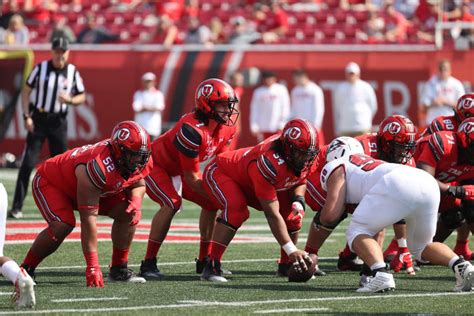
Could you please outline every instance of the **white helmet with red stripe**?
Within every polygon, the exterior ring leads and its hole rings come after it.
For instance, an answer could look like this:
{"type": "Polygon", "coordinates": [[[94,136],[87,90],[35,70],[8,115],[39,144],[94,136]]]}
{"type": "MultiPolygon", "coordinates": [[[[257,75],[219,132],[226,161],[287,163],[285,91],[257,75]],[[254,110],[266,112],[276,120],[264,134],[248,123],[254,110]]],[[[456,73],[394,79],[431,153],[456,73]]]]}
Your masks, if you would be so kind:
{"type": "Polygon", "coordinates": [[[347,158],[353,154],[364,154],[364,150],[361,143],[357,139],[350,137],[342,136],[335,139],[328,145],[328,149],[326,155],[326,161],[329,162],[333,160],[343,158],[347,158]]]}
{"type": "Polygon", "coordinates": [[[143,127],[132,121],[124,121],[119,123],[114,127],[110,141],[112,149],[112,156],[114,161],[122,175],[126,177],[130,176],[131,174],[141,172],[148,162],[151,152],[151,142],[148,134],[143,127]]]}
{"type": "Polygon", "coordinates": [[[287,123],[283,129],[280,139],[283,147],[282,149],[285,161],[291,168],[298,172],[300,172],[311,166],[313,162],[320,150],[317,132],[315,128],[307,121],[302,119],[293,119],[287,123]]]}

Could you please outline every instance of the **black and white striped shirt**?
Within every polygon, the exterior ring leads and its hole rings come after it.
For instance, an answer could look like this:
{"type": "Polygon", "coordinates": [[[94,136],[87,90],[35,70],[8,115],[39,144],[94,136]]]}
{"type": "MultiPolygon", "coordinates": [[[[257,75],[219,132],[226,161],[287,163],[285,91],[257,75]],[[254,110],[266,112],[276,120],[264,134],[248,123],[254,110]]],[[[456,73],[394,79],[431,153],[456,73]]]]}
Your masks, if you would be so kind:
{"type": "Polygon", "coordinates": [[[58,100],[59,93],[62,93],[74,96],[78,94],[84,93],[85,90],[82,79],[76,67],[72,64],[68,64],[62,69],[56,69],[54,68],[51,60],[38,63],[29,76],[26,83],[29,87],[33,89],[30,98],[30,104],[32,104],[34,108],[41,112],[46,112],[66,115],[68,108],[67,103],[60,103],[58,100]]]}

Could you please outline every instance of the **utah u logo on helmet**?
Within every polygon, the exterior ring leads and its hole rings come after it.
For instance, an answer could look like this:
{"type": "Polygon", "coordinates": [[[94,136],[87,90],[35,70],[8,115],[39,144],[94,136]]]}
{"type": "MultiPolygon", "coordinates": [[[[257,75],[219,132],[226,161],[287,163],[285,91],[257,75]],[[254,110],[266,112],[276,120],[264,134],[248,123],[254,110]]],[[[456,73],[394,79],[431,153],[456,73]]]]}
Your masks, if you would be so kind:
{"type": "Polygon", "coordinates": [[[397,122],[391,122],[385,126],[384,131],[388,131],[390,134],[394,135],[398,134],[401,130],[401,125],[397,122]]]}
{"type": "Polygon", "coordinates": [[[298,139],[301,135],[301,129],[297,127],[292,127],[286,131],[287,136],[291,139],[294,140],[298,139]]]}
{"type": "Polygon", "coordinates": [[[122,128],[122,129],[117,130],[113,138],[115,139],[119,139],[120,141],[124,141],[128,139],[130,136],[130,130],[126,128],[122,128]]]}

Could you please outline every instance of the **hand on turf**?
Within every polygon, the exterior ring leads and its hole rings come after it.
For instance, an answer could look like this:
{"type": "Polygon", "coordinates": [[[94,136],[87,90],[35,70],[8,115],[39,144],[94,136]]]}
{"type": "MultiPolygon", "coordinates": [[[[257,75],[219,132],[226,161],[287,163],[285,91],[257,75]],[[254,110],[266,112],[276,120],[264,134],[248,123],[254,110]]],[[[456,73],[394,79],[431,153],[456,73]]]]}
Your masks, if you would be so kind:
{"type": "Polygon", "coordinates": [[[129,201],[129,205],[125,211],[126,213],[131,215],[132,219],[130,223],[130,226],[134,226],[138,224],[141,219],[142,216],[141,211],[141,200],[140,198],[132,197],[133,198],[129,201]]]}
{"type": "Polygon", "coordinates": [[[308,270],[306,263],[307,262],[311,264],[312,260],[306,252],[301,250],[297,250],[295,251],[289,255],[290,263],[291,261],[297,271],[300,272],[308,270]]]}
{"type": "Polygon", "coordinates": [[[95,265],[93,266],[88,266],[86,269],[86,283],[87,287],[97,287],[101,288],[104,286],[103,277],[101,270],[99,265],[95,265]]]}

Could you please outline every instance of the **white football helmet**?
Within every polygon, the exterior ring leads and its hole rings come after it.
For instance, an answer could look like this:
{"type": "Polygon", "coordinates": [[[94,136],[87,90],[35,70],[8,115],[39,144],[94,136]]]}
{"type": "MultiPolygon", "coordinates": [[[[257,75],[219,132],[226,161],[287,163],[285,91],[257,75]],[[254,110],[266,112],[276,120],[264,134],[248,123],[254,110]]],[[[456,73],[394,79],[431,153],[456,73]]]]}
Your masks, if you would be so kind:
{"type": "Polygon", "coordinates": [[[335,159],[343,158],[347,158],[352,154],[364,154],[364,150],[361,143],[355,138],[342,136],[335,139],[329,144],[328,149],[326,155],[326,161],[329,162],[335,159]]]}

